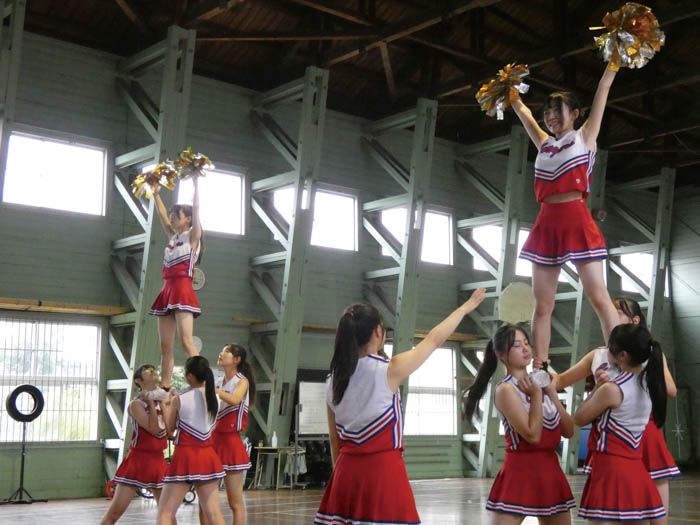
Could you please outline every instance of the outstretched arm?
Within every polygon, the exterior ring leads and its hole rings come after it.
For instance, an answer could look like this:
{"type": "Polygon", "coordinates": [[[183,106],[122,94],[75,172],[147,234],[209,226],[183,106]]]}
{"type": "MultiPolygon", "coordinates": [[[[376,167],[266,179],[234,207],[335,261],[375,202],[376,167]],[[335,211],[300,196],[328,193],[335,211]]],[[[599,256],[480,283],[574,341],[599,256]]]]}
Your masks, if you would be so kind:
{"type": "Polygon", "coordinates": [[[610,89],[616,75],[616,70],[607,67],[600,80],[594,97],[589,116],[581,128],[584,141],[589,150],[595,150],[595,145],[601,126],[604,111],[610,89]]]}
{"type": "Polygon", "coordinates": [[[192,224],[190,234],[190,242],[193,249],[198,245],[202,235],[202,229],[200,219],[200,207],[198,185],[198,177],[196,176],[192,178],[194,189],[192,211],[192,224]]]}
{"type": "Polygon", "coordinates": [[[555,374],[553,379],[557,390],[561,390],[587,377],[591,374],[591,367],[596,350],[592,350],[581,359],[577,364],[560,374],[555,374]]]}
{"type": "Polygon", "coordinates": [[[549,138],[549,135],[541,128],[532,114],[531,110],[523,103],[514,87],[510,93],[510,98],[511,104],[516,114],[520,120],[533,143],[539,151],[543,142],[549,138]]]}
{"type": "Polygon", "coordinates": [[[160,190],[160,183],[153,188],[153,197],[155,202],[155,206],[162,226],[167,236],[171,236],[175,233],[170,223],[168,213],[162,200],[159,194],[160,190]]]}
{"type": "Polygon", "coordinates": [[[485,288],[478,288],[469,299],[429,332],[427,336],[413,349],[399,354],[392,358],[389,364],[387,375],[387,381],[392,392],[396,392],[401,384],[408,376],[425,362],[435,349],[442,345],[458,326],[464,317],[476,309],[485,297],[485,288]]]}

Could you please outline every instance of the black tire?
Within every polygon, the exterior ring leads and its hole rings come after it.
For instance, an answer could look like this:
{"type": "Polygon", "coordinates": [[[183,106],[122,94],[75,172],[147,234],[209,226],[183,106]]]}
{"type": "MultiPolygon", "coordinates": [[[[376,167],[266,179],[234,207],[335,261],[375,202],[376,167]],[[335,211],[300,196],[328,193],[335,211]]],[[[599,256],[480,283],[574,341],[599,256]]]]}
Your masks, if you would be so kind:
{"type": "Polygon", "coordinates": [[[30,422],[39,417],[43,410],[44,406],[44,400],[42,392],[35,386],[27,384],[19,386],[12,391],[6,400],[6,408],[10,417],[16,421],[21,422],[30,422]],[[26,414],[19,411],[16,405],[17,399],[23,393],[29,394],[32,398],[34,402],[34,407],[32,411],[26,414]]]}

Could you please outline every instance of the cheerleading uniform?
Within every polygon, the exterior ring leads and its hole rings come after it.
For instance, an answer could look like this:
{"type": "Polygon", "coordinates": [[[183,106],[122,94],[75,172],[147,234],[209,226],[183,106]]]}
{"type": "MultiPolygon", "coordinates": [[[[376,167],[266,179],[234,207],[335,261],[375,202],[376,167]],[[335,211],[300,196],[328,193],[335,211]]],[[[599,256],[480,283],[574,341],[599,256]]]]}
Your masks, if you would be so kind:
{"type": "MultiPolygon", "coordinates": [[[[114,476],[114,482],[139,488],[148,489],[161,489],[163,485],[163,479],[167,466],[163,453],[167,445],[166,430],[162,427],[155,436],[139,425],[132,415],[132,425],[133,431],[129,451],[127,455],[122,461],[114,476]]],[[[131,403],[140,403],[149,414],[148,404],[140,399],[136,399],[131,403]]],[[[160,407],[156,408],[160,420],[160,407]]]]}
{"type": "Polygon", "coordinates": [[[541,146],[535,162],[535,193],[537,201],[541,203],[541,208],[535,223],[521,251],[519,257],[543,266],[559,266],[569,261],[573,262],[607,258],[607,252],[604,239],[593,219],[585,201],[590,192],[590,184],[595,157],[595,151],[589,150],[585,144],[581,129],[571,131],[558,140],[552,137],[548,138],[541,146]],[[561,203],[548,203],[543,200],[550,196],[576,191],[581,192],[584,197],[561,203]]]}
{"type": "MultiPolygon", "coordinates": [[[[568,511],[576,505],[567,480],[560,466],[555,450],[561,440],[560,416],[553,402],[543,392],[543,426],[540,441],[535,444],[529,443],[523,439],[509,423],[503,414],[499,412],[499,416],[504,425],[506,441],[506,453],[504,461],[491,489],[486,506],[487,510],[527,516],[549,516],[568,511]]],[[[518,393],[527,412],[530,410],[530,397],[517,387],[517,380],[509,374],[498,383],[511,384],[518,393]]]]}
{"type": "MultiPolygon", "coordinates": [[[[247,470],[251,468],[251,460],[241,439],[240,433],[247,427],[249,396],[247,391],[243,400],[237,405],[232,405],[220,399],[216,425],[212,437],[214,449],[222,463],[226,472],[247,470]]],[[[234,392],[240,381],[246,377],[237,372],[229,381],[224,383],[225,378],[217,379],[217,387],[230,394],[234,392]]]]}
{"type": "Polygon", "coordinates": [[[340,404],[333,404],[333,378],[329,376],[326,386],[328,405],[334,413],[339,443],[339,454],[314,521],[318,525],[414,525],[420,522],[402,456],[403,446],[403,423],[399,392],[391,392],[387,380],[389,360],[376,355],[368,355],[359,359],[340,404]]]}
{"type": "Polygon", "coordinates": [[[610,381],[617,385],[622,393],[622,402],[619,407],[605,410],[594,422],[597,435],[590,473],[583,491],[579,512],[579,517],[601,520],[624,521],[637,521],[659,518],[666,515],[660,496],[643,463],[641,445],[643,432],[647,424],[652,404],[645,384],[640,384],[639,376],[628,372],[622,372],[610,381]]]}
{"type": "Polygon", "coordinates": [[[171,237],[164,251],[163,267],[162,276],[164,280],[163,288],[155,300],[149,314],[161,316],[167,315],[172,311],[182,311],[192,313],[194,317],[198,317],[201,313],[199,302],[192,286],[192,281],[195,264],[199,257],[201,242],[199,242],[196,249],[192,249],[190,242],[190,230],[171,237]]]}
{"type": "Polygon", "coordinates": [[[209,417],[203,388],[189,388],[179,396],[180,406],[177,416],[176,427],[178,432],[175,441],[175,449],[163,481],[167,483],[174,482],[205,482],[226,477],[222,464],[212,446],[211,436],[216,422],[209,417]]]}
{"type": "MultiPolygon", "coordinates": [[[[653,421],[651,414],[643,434],[641,447],[642,451],[642,461],[653,480],[661,479],[679,476],[680,472],[674,460],[667,447],[663,433],[653,421]]],[[[621,372],[617,367],[608,365],[608,350],[605,346],[595,350],[591,370],[594,375],[598,369],[613,371],[608,374],[616,377],[621,372]]],[[[587,456],[583,467],[584,473],[589,474],[592,468],[591,462],[598,437],[595,423],[589,435],[587,456]]]]}

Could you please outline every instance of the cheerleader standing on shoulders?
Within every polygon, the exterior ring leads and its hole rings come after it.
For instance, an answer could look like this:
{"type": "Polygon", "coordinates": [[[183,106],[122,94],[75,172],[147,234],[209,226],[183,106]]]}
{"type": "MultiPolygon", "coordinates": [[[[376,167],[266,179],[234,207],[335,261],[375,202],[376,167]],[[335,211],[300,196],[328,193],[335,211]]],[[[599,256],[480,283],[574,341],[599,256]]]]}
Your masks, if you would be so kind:
{"type": "Polygon", "coordinates": [[[174,343],[176,331],[188,357],[198,355],[193,338],[193,320],[201,314],[200,306],[192,285],[192,280],[195,266],[200,263],[202,250],[202,231],[199,213],[198,177],[193,177],[194,192],[193,205],[179,204],[174,205],[168,214],[159,194],[160,185],[156,185],[153,189],[155,204],[162,226],[169,238],[164,254],[162,276],[164,280],[164,286],[151,307],[150,314],[158,316],[158,328],[161,352],[162,385],[166,390],[170,388],[174,364],[174,343]]]}
{"type": "Polygon", "coordinates": [[[591,462],[591,470],[583,492],[579,512],[580,516],[603,523],[613,523],[619,521],[637,521],[648,524],[649,520],[665,516],[662,500],[642,461],[641,440],[651,412],[655,425],[662,426],[665,419],[667,391],[664,376],[663,354],[660,347],[645,327],[633,323],[616,326],[610,336],[608,357],[610,364],[620,369],[621,373],[607,382],[599,381],[592,394],[575,413],[574,420],[581,427],[595,420],[597,438],[591,462]]]}
{"type": "MultiPolygon", "coordinates": [[[[656,425],[651,414],[642,438],[642,460],[661,496],[667,516],[651,520],[651,525],[665,525],[668,521],[669,507],[669,478],[681,475],[666,445],[663,433],[656,425]]],[[[589,373],[594,375],[596,383],[611,381],[621,372],[616,366],[610,367],[607,347],[602,347],[591,351],[572,368],[554,377],[559,391],[585,378],[589,373]]],[[[621,324],[632,324],[647,327],[646,320],[639,303],[630,298],[620,297],[613,300],[621,324]]],[[[591,462],[598,438],[595,421],[588,438],[588,451],[583,471],[588,475],[592,468],[591,462]]],[[[664,377],[668,398],[674,398],[677,393],[677,388],[668,368],[667,361],[663,355],[664,377]]]]}
{"type": "Polygon", "coordinates": [[[535,166],[535,194],[542,207],[519,256],[532,262],[532,278],[535,307],[532,322],[532,333],[535,352],[542,362],[547,361],[551,336],[551,320],[561,265],[569,261],[575,265],[585,291],[600,321],[604,338],[606,342],[613,327],[618,324],[617,315],[605,285],[603,261],[607,256],[605,242],[584,201],[590,192],[590,180],[595,159],[596,143],[609,91],[616,74],[613,69],[607,68],[598,85],[588,119],[576,130],[574,126],[582,116],[580,105],[572,93],[564,92],[550,94],[544,105],[544,123],[553,136],[541,129],[531,112],[520,99],[516,89],[511,90],[511,104],[538,151],[535,166]]]}
{"type": "Polygon", "coordinates": [[[477,289],[471,298],[433,329],[414,349],[397,354],[390,361],[378,355],[385,342],[385,331],[380,314],[374,307],[366,304],[353,304],[346,309],[338,324],[329,376],[326,384],[331,451],[334,468],[313,523],[323,525],[340,525],[360,523],[364,525],[382,524],[403,525],[420,523],[402,457],[403,445],[403,425],[399,389],[400,384],[429,358],[432,353],[452,334],[464,317],[473,311],[485,298],[485,289],[477,289]]]}
{"type": "Polygon", "coordinates": [[[522,329],[512,325],[505,325],[498,329],[486,348],[483,361],[474,383],[468,391],[464,405],[465,418],[470,420],[496,369],[499,359],[506,365],[507,375],[499,382],[495,392],[495,405],[504,424],[507,448],[504,463],[493,484],[486,506],[487,510],[493,511],[491,523],[495,525],[513,525],[521,523],[526,516],[536,516],[541,524],[562,525],[571,523],[569,509],[575,507],[575,502],[567,480],[561,469],[555,450],[563,437],[570,438],[573,433],[573,420],[559,400],[553,382],[544,391],[532,382],[525,368],[532,362],[532,352],[527,335],[522,329]]]}
{"type": "Polygon", "coordinates": [[[166,427],[169,432],[178,431],[175,443],[175,450],[163,479],[165,483],[158,511],[158,525],[169,525],[174,523],[176,512],[191,484],[194,483],[200,506],[208,525],[225,525],[218,502],[218,480],[225,477],[223,467],[212,446],[211,436],[215,425],[218,407],[213,374],[206,359],[201,356],[187,358],[185,365],[185,379],[191,388],[173,398],[171,409],[166,418],[166,427]]]}
{"type": "Polygon", "coordinates": [[[129,506],[137,489],[147,489],[153,493],[155,500],[159,502],[167,465],[162,452],[167,446],[167,437],[165,427],[162,423],[162,415],[167,413],[167,402],[154,402],[149,395],[157,386],[159,381],[158,373],[153,365],[143,364],[134,373],[134,381],[141,390],[141,394],[129,404],[128,411],[132,419],[133,432],[129,451],[117,470],[113,479],[117,486],[116,491],[109,508],[99,525],[111,525],[117,522],[129,506]]]}
{"type": "Polygon", "coordinates": [[[222,463],[226,473],[225,482],[228,502],[233,514],[233,525],[245,525],[246,511],[243,496],[243,488],[245,477],[245,471],[251,468],[250,458],[239,434],[247,428],[249,401],[254,402],[256,389],[253,370],[246,358],[248,352],[239,344],[227,344],[220,353],[217,364],[224,369],[224,376],[217,384],[216,392],[220,399],[217,420],[213,435],[214,448],[222,463]]]}

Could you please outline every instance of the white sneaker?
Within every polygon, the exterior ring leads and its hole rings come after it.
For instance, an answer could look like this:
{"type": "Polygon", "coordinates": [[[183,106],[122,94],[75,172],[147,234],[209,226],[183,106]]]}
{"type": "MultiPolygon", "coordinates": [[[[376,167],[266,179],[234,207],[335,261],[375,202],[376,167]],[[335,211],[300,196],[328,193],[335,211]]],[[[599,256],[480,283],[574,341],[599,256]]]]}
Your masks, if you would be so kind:
{"type": "Polygon", "coordinates": [[[155,389],[145,392],[143,396],[147,399],[150,399],[154,401],[163,401],[169,399],[169,393],[160,387],[156,387],[155,389]]]}

